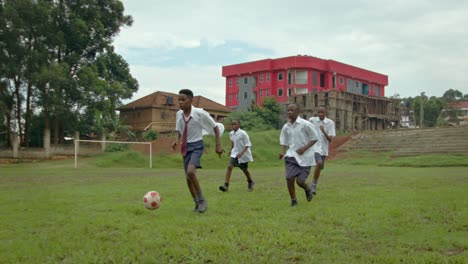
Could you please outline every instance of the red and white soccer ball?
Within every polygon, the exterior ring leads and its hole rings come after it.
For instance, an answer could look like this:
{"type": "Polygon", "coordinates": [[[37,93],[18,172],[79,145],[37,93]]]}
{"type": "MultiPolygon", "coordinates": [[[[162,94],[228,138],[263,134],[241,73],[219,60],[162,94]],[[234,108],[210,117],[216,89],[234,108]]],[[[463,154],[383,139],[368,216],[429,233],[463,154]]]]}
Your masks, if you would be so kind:
{"type": "Polygon", "coordinates": [[[145,207],[150,210],[158,209],[160,206],[162,201],[162,197],[160,195],[157,191],[150,191],[146,193],[143,198],[144,204],[145,207]]]}

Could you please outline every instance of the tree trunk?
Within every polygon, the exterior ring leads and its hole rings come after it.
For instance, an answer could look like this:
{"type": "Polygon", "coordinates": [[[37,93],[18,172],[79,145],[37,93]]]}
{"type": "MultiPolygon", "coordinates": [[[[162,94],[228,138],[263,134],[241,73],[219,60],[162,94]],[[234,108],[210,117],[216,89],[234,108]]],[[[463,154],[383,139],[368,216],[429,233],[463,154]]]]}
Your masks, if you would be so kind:
{"type": "Polygon", "coordinates": [[[50,117],[49,113],[47,109],[45,109],[44,112],[44,138],[43,147],[45,151],[45,158],[49,158],[50,156],[50,117]]]}
{"type": "Polygon", "coordinates": [[[54,126],[54,145],[58,145],[59,143],[59,118],[57,114],[55,115],[54,126]]]}
{"type": "Polygon", "coordinates": [[[29,147],[30,132],[30,128],[31,124],[30,125],[31,115],[31,104],[32,90],[32,86],[31,81],[28,81],[27,93],[26,106],[25,122],[24,129],[24,145],[27,147],[29,147]]]}
{"type": "Polygon", "coordinates": [[[16,115],[18,127],[18,134],[20,138],[20,145],[24,145],[22,144],[23,140],[23,137],[21,121],[21,98],[20,89],[21,83],[18,76],[17,75],[14,79],[15,89],[14,93],[16,97],[16,115]]]}

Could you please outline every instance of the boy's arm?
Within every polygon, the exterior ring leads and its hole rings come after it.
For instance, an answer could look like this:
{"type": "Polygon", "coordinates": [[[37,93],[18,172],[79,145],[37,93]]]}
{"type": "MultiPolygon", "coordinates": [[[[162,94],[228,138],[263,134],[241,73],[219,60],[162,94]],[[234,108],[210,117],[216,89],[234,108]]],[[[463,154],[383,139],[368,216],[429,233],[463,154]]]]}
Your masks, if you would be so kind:
{"type": "Polygon", "coordinates": [[[180,141],[181,135],[179,131],[178,130],[177,135],[174,142],[172,144],[172,149],[175,150],[176,148],[176,147],[180,141]]]}
{"type": "Polygon", "coordinates": [[[282,150],[279,154],[279,159],[282,159],[284,156],[287,150],[287,147],[289,146],[283,145],[282,146],[282,150]]]}
{"type": "Polygon", "coordinates": [[[222,148],[220,141],[220,137],[219,130],[218,126],[213,127],[216,141],[216,148],[215,150],[217,154],[218,154],[220,158],[221,156],[221,154],[225,151],[222,148]]]}

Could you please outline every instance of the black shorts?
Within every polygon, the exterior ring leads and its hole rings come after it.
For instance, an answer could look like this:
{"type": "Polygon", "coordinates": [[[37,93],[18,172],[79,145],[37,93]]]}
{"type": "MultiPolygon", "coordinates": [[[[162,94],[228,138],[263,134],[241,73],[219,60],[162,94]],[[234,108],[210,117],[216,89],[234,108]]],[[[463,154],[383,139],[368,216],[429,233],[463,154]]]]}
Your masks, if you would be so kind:
{"type": "Polygon", "coordinates": [[[243,171],[247,171],[248,169],[248,165],[247,161],[246,163],[239,163],[238,158],[232,158],[231,156],[230,161],[230,165],[233,165],[234,167],[238,167],[243,171]]]}

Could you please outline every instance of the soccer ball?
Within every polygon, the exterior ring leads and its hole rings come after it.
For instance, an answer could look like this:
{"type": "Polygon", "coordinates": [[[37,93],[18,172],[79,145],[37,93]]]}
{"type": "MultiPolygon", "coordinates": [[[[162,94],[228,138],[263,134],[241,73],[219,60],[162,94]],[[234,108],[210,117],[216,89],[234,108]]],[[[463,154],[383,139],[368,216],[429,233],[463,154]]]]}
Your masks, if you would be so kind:
{"type": "Polygon", "coordinates": [[[162,200],[161,196],[160,195],[157,191],[150,191],[146,193],[143,198],[144,205],[147,209],[152,210],[157,209],[160,207],[162,200]]]}

